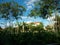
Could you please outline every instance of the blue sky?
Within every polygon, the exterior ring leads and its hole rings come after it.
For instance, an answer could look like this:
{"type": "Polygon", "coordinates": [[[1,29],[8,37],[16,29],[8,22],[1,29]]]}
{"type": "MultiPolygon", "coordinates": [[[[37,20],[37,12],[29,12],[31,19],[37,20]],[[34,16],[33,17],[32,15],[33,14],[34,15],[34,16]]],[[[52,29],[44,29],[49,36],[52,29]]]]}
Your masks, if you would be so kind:
{"type": "MultiPolygon", "coordinates": [[[[27,16],[34,7],[34,4],[33,3],[37,0],[13,0],[15,1],[20,5],[22,5],[27,9],[25,13],[24,12],[24,16],[22,16],[22,20],[19,19],[18,21],[20,22],[24,21],[25,22],[42,22],[45,26],[49,24],[49,21],[47,19],[43,19],[39,17],[36,18],[32,17],[27,17],[27,16]]],[[[8,1],[9,2],[8,0],[4,0],[4,2],[8,1]]],[[[3,21],[5,20],[1,21],[0,19],[0,22],[5,22],[3,21]]],[[[12,0],[10,0],[10,1],[11,1],[12,0]]],[[[0,2],[1,2],[1,1],[0,0],[0,2]]]]}
{"type": "Polygon", "coordinates": [[[42,22],[45,26],[49,24],[49,22],[45,19],[41,19],[43,18],[37,17],[36,19],[33,17],[27,17],[27,16],[34,7],[34,4],[33,3],[37,0],[16,0],[14,1],[19,2],[17,3],[26,7],[26,12],[25,12],[23,17],[22,15],[22,20],[19,19],[19,22],[23,22],[21,21],[28,22],[42,22]]]}

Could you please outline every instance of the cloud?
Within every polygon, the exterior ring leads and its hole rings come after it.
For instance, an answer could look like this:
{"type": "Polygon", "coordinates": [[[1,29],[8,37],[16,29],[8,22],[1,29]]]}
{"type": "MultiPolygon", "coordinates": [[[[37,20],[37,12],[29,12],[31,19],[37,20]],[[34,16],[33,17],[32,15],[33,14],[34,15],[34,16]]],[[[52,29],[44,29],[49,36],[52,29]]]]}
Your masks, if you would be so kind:
{"type": "Polygon", "coordinates": [[[26,2],[25,3],[27,7],[27,10],[32,9],[34,5],[34,2],[37,0],[30,0],[26,2]]]}
{"type": "MultiPolygon", "coordinates": [[[[54,13],[52,13],[52,17],[48,17],[50,18],[46,19],[50,21],[54,19],[56,14],[54,13]]],[[[57,15],[60,15],[60,13],[57,12],[57,15]]]]}
{"type": "Polygon", "coordinates": [[[54,21],[55,17],[55,16],[51,16],[53,17],[49,17],[47,20],[49,25],[52,25],[50,26],[55,25],[53,24],[57,21],[54,21]]]}
{"type": "Polygon", "coordinates": [[[21,16],[22,19],[27,19],[27,16],[21,16]]]}
{"type": "Polygon", "coordinates": [[[21,16],[22,19],[25,20],[23,19],[29,20],[33,20],[35,18],[33,17],[21,16]]]}
{"type": "Polygon", "coordinates": [[[28,21],[25,22],[28,23],[33,22],[30,20],[28,21]]]}
{"type": "Polygon", "coordinates": [[[29,22],[41,21],[41,20],[38,19],[40,18],[29,17],[25,16],[21,16],[22,20],[20,21],[29,22]]]}
{"type": "Polygon", "coordinates": [[[27,5],[27,10],[34,8],[30,5],[28,7],[27,5]]]}
{"type": "Polygon", "coordinates": [[[56,17],[54,16],[50,17],[46,20],[50,20],[49,21],[54,19],[56,17]]]}
{"type": "Polygon", "coordinates": [[[30,0],[26,2],[25,1],[26,5],[29,5],[33,3],[34,2],[36,1],[34,0],[30,0]]]}

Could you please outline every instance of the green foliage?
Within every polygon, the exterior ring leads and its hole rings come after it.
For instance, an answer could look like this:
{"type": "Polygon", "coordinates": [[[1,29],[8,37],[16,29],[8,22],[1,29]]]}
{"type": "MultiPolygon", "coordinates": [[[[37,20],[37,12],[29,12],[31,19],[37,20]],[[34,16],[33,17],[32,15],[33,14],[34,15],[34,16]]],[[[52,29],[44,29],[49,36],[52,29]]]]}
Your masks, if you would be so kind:
{"type": "Polygon", "coordinates": [[[44,30],[43,26],[44,27],[43,23],[40,22],[40,24],[36,26],[32,26],[33,24],[30,26],[31,31],[34,31],[32,32],[36,31],[40,31],[44,30]]]}
{"type": "Polygon", "coordinates": [[[41,45],[39,44],[44,45],[45,45],[49,43],[60,43],[60,36],[56,36],[56,34],[52,32],[49,32],[45,31],[37,33],[29,32],[21,32],[19,33],[18,31],[18,34],[12,33],[10,31],[6,30],[2,31],[0,31],[0,44],[3,45],[41,45]]]}
{"type": "MultiPolygon", "coordinates": [[[[24,32],[21,32],[22,29],[16,29],[16,28],[8,27],[3,30],[4,29],[0,30],[0,43],[1,45],[40,45],[41,44],[41,45],[45,45],[49,43],[60,43],[60,34],[54,32],[49,32],[47,30],[46,31],[43,29],[43,24],[41,22],[40,25],[37,26],[26,25],[24,22],[25,27],[24,28],[25,28],[25,31],[24,32]],[[34,31],[39,31],[37,33],[34,33],[34,31]],[[29,29],[27,29],[28,26],[30,28],[30,30],[29,29]],[[8,30],[7,28],[9,28],[8,30]],[[11,28],[11,30],[9,30],[11,28]],[[21,31],[19,32],[19,30],[21,31]]],[[[19,28],[21,28],[20,26],[19,28]]],[[[18,27],[17,27],[18,28],[18,27]]]]}
{"type": "Polygon", "coordinates": [[[0,6],[0,16],[1,14],[0,18],[10,19],[12,17],[16,19],[20,18],[21,15],[23,15],[23,13],[26,9],[22,6],[15,2],[8,2],[4,3],[1,3],[0,6]],[[10,16],[11,16],[11,17],[10,18],[10,16]]]}
{"type": "Polygon", "coordinates": [[[46,30],[48,30],[52,31],[53,27],[49,25],[47,25],[46,28],[46,30]]]}
{"type": "Polygon", "coordinates": [[[31,11],[30,16],[39,16],[43,18],[47,18],[53,15],[51,15],[57,7],[59,1],[57,0],[39,0],[35,2],[35,8],[32,10],[31,11]]]}
{"type": "MultiPolygon", "coordinates": [[[[17,19],[21,19],[20,15],[21,17],[26,10],[24,6],[18,4],[17,2],[11,1],[12,2],[0,3],[0,19],[3,18],[6,20],[4,23],[6,22],[6,24],[9,19],[9,23],[13,21],[16,19],[17,21],[17,19]]],[[[2,2],[3,2],[3,1],[2,0],[2,2]]],[[[11,24],[12,24],[13,23],[11,23],[11,24]]],[[[18,26],[19,26],[19,25],[18,24],[18,26]]]]}

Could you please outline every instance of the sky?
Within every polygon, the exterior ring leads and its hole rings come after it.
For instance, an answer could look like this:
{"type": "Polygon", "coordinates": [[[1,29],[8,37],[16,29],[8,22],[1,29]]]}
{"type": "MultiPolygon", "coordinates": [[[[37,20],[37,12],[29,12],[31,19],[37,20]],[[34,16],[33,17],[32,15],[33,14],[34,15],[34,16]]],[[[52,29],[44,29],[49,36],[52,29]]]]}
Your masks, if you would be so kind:
{"type": "MultiPolygon", "coordinates": [[[[20,5],[24,6],[26,8],[26,12],[25,12],[23,17],[22,15],[22,20],[20,19],[17,21],[21,22],[25,21],[23,22],[41,22],[45,25],[43,26],[47,26],[50,22],[51,24],[51,20],[49,20],[54,18],[54,16],[47,19],[43,19],[39,17],[36,18],[32,17],[27,17],[27,14],[28,16],[30,12],[34,7],[34,2],[37,0],[13,0],[15,1],[20,5]]],[[[12,0],[7,1],[9,0],[4,0],[4,2],[8,2],[12,0]]],[[[0,19],[0,22],[5,22],[3,21],[5,20],[1,21],[0,19]]],[[[53,13],[52,15],[54,15],[53,13]]],[[[0,2],[1,2],[1,1],[0,0],[0,2]]],[[[15,22],[15,21],[14,20],[14,22],[15,22]]]]}
{"type": "MultiPolygon", "coordinates": [[[[18,3],[21,4],[26,7],[27,10],[26,11],[24,14],[25,16],[22,17],[23,20],[22,21],[27,22],[41,22],[45,25],[43,26],[47,26],[47,25],[52,23],[53,25],[52,19],[56,18],[55,17],[55,15],[54,17],[55,13],[51,14],[54,16],[47,18],[49,19],[43,19],[39,17],[36,18],[32,17],[27,17],[27,16],[34,7],[34,2],[38,1],[36,0],[17,0],[18,3]]],[[[59,16],[60,13],[57,12],[59,16]]],[[[20,21],[21,23],[21,20],[19,20],[20,21]]],[[[60,5],[59,4],[59,6],[60,6],[60,5]]]]}
{"type": "Polygon", "coordinates": [[[45,19],[43,19],[39,17],[36,18],[32,17],[27,17],[27,16],[34,7],[34,2],[37,0],[16,0],[15,1],[19,3],[17,4],[20,4],[26,7],[26,12],[25,12],[23,17],[22,15],[22,20],[19,19],[20,22],[24,21],[25,22],[42,22],[45,26],[48,25],[49,21],[48,21],[45,19]]]}

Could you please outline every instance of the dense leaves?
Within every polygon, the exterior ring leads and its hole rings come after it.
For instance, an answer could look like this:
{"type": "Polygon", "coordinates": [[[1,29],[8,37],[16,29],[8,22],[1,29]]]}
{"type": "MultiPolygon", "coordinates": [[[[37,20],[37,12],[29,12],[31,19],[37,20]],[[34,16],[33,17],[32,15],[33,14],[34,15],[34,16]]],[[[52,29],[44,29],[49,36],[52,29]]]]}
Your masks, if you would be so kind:
{"type": "Polygon", "coordinates": [[[22,14],[23,16],[23,12],[25,11],[25,8],[17,3],[15,2],[7,2],[5,3],[1,3],[0,6],[0,18],[10,19],[12,17],[16,19],[18,19],[22,14]]]}
{"type": "Polygon", "coordinates": [[[53,15],[51,15],[54,11],[54,10],[58,8],[58,4],[60,1],[58,0],[39,0],[35,2],[35,8],[32,10],[31,11],[30,16],[39,16],[43,18],[48,18],[49,17],[53,15]]]}
{"type": "Polygon", "coordinates": [[[10,31],[6,30],[2,31],[0,31],[0,45],[41,45],[39,44],[44,45],[45,45],[49,43],[59,43],[60,42],[60,38],[59,40],[60,36],[56,36],[56,34],[52,32],[49,32],[45,31],[37,33],[29,32],[21,32],[17,34],[16,34],[12,32],[12,34],[10,31]]]}
{"type": "Polygon", "coordinates": [[[0,44],[3,45],[41,45],[39,44],[44,45],[51,43],[60,43],[60,34],[56,33],[52,31],[48,31],[43,28],[43,24],[41,22],[41,24],[37,26],[27,25],[24,23],[24,32],[22,32],[22,29],[21,27],[14,28],[12,27],[8,27],[4,29],[1,29],[0,32],[0,44]],[[21,28],[21,29],[17,29],[20,28],[21,28]],[[11,29],[10,30],[10,28],[11,28],[11,29]],[[30,29],[30,30],[29,31],[29,29],[30,29]],[[20,30],[20,31],[19,32],[19,30],[20,30]],[[36,31],[38,32],[35,32],[36,31]]]}

